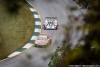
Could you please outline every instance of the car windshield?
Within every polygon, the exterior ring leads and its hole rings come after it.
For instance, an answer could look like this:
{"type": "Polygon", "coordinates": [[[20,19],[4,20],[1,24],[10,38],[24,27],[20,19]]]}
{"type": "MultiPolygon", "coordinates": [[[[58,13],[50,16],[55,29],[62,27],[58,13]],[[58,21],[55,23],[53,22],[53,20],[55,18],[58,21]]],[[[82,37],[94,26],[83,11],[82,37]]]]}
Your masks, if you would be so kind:
{"type": "Polygon", "coordinates": [[[47,38],[43,37],[39,37],[38,40],[47,40],[47,38]]]}

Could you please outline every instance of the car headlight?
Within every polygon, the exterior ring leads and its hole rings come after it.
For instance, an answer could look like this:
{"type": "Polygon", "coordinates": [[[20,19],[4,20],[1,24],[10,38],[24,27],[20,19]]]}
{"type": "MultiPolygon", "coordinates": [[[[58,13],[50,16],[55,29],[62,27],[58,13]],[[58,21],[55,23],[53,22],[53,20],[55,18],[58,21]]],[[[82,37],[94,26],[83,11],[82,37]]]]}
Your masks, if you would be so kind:
{"type": "Polygon", "coordinates": [[[48,44],[48,40],[44,43],[47,44],[48,44]]]}
{"type": "Polygon", "coordinates": [[[48,43],[48,39],[45,43],[46,45],[48,43]]]}
{"type": "Polygon", "coordinates": [[[35,44],[37,44],[37,41],[35,41],[35,44]]]}

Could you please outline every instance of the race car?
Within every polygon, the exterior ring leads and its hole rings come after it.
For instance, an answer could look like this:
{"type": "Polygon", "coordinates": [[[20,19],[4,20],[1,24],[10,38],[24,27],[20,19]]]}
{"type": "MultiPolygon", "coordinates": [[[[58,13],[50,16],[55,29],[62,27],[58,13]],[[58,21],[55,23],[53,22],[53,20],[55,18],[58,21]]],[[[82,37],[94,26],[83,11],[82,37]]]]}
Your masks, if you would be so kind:
{"type": "Polygon", "coordinates": [[[51,40],[52,41],[50,37],[49,39],[49,36],[41,34],[40,34],[38,38],[36,39],[35,43],[35,47],[46,47],[51,44],[51,40]]]}
{"type": "Polygon", "coordinates": [[[57,18],[47,17],[49,18],[46,18],[43,24],[44,30],[57,30],[58,28],[58,22],[57,18]]]}

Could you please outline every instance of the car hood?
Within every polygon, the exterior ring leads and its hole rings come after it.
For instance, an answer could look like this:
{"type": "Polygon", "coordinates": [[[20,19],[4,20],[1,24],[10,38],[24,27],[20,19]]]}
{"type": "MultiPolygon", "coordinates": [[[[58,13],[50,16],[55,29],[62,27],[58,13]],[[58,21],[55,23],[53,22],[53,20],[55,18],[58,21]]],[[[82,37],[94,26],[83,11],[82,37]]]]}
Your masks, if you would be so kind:
{"type": "Polygon", "coordinates": [[[47,42],[44,40],[37,40],[36,43],[42,45],[43,45],[47,42]]]}

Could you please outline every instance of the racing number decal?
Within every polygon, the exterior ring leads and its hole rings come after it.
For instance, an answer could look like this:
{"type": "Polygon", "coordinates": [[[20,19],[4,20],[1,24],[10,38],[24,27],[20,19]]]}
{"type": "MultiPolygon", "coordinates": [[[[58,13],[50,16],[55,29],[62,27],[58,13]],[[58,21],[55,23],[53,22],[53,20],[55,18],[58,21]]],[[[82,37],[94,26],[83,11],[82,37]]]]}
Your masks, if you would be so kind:
{"type": "Polygon", "coordinates": [[[52,18],[50,17],[51,18],[46,18],[46,19],[44,23],[44,28],[48,30],[56,30],[57,25],[58,27],[58,23],[57,19],[52,18]]]}

